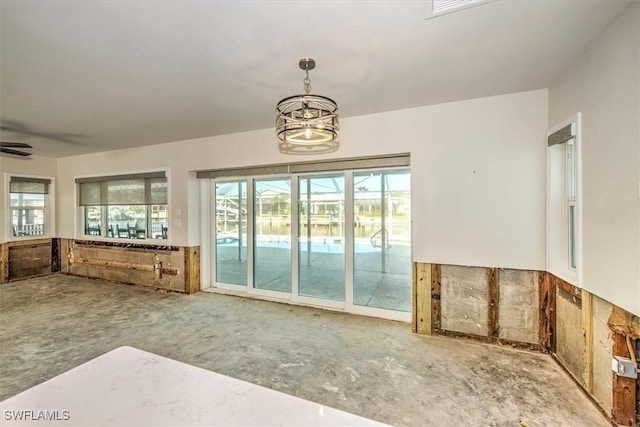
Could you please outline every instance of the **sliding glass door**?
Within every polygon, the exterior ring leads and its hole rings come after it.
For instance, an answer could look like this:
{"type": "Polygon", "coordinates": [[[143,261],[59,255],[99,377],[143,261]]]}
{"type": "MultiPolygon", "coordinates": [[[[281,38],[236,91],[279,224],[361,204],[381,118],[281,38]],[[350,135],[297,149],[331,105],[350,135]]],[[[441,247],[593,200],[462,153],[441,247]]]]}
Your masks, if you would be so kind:
{"type": "Polygon", "coordinates": [[[211,276],[218,287],[294,302],[408,321],[411,304],[411,238],[410,173],[408,169],[388,168],[319,173],[294,173],[269,176],[250,176],[242,179],[213,181],[215,200],[215,220],[210,222],[215,241],[211,258],[215,265],[211,276]]]}
{"type": "Polygon", "coordinates": [[[215,186],[215,227],[216,282],[237,285],[247,285],[247,254],[246,181],[234,181],[232,182],[218,182],[215,186]]]}
{"type": "Polygon", "coordinates": [[[253,288],[258,289],[285,292],[291,292],[292,276],[291,257],[291,181],[288,177],[275,179],[255,179],[254,184],[254,215],[253,262],[254,273],[253,288]]]}
{"type": "Polygon", "coordinates": [[[344,174],[339,175],[305,176],[299,178],[298,267],[298,296],[340,301],[345,301],[345,249],[344,174]]]}
{"type": "Polygon", "coordinates": [[[409,311],[411,306],[411,282],[410,175],[408,170],[390,171],[358,172],[354,174],[353,184],[354,188],[354,218],[353,301],[354,305],[402,311],[409,311]]]}

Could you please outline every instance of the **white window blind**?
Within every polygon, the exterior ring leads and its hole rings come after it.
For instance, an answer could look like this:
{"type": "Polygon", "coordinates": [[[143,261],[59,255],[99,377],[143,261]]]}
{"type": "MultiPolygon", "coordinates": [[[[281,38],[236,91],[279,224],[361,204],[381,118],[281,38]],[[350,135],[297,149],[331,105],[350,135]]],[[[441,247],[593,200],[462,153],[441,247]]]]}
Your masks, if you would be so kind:
{"type": "Polygon", "coordinates": [[[49,186],[51,183],[51,179],[46,179],[23,177],[18,177],[12,176],[10,180],[10,193],[37,194],[49,194],[49,186]]]}
{"type": "Polygon", "coordinates": [[[167,179],[164,171],[154,173],[132,174],[125,175],[100,177],[79,178],[75,180],[79,187],[79,206],[136,205],[158,205],[167,204],[167,179]]]}
{"type": "Polygon", "coordinates": [[[410,155],[407,153],[389,155],[338,159],[291,163],[219,169],[197,171],[197,178],[243,177],[247,176],[270,175],[296,173],[323,172],[333,171],[354,170],[368,169],[388,167],[405,167],[410,165],[410,155]]]}

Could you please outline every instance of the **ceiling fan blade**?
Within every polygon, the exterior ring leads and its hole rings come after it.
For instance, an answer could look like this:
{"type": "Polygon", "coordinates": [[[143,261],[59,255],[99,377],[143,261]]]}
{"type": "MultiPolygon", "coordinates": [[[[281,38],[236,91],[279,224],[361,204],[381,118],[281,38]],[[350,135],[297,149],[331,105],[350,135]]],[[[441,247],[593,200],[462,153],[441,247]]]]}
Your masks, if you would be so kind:
{"type": "Polygon", "coordinates": [[[24,143],[14,142],[0,142],[0,147],[20,148],[34,148],[28,144],[24,143]]]}
{"type": "Polygon", "coordinates": [[[0,152],[10,154],[21,156],[29,156],[32,154],[22,151],[15,150],[8,148],[0,147],[0,152]]]}

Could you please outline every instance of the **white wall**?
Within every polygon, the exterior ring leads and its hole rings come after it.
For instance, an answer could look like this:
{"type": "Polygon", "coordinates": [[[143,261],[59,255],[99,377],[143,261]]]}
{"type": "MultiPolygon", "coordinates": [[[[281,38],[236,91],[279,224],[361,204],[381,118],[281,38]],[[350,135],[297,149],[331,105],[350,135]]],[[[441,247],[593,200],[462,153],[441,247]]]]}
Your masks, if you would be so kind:
{"type": "Polygon", "coordinates": [[[582,112],[583,232],[583,288],[635,314],[640,314],[640,107],[640,5],[635,1],[589,48],[549,89],[549,122],[551,126],[578,112],[582,112]]]}
{"type": "Polygon", "coordinates": [[[395,113],[392,128],[405,127],[396,123],[420,124],[420,130],[412,133],[407,125],[402,139],[410,142],[412,156],[414,247],[415,261],[449,264],[530,269],[543,269],[545,256],[545,132],[541,129],[546,126],[547,90],[541,90],[503,96],[479,99],[424,108],[411,121],[403,121],[401,113],[395,113]]]}
{"type": "Polygon", "coordinates": [[[57,173],[57,166],[56,159],[33,155],[35,156],[27,158],[15,158],[7,156],[0,156],[0,185],[2,189],[2,197],[0,197],[0,243],[4,242],[9,240],[9,232],[7,228],[9,219],[7,216],[8,210],[8,203],[6,191],[7,187],[6,174],[16,173],[15,174],[39,176],[56,177],[57,173]]]}
{"type": "MultiPolygon", "coordinates": [[[[347,157],[404,152],[411,152],[414,256],[415,261],[480,266],[543,269],[545,256],[545,134],[547,127],[547,90],[533,91],[343,119],[341,123],[341,148],[330,157],[347,157]]],[[[58,160],[58,234],[62,237],[75,237],[74,216],[67,214],[75,209],[74,178],[78,176],[101,175],[170,168],[171,243],[178,245],[199,245],[198,188],[192,171],[205,169],[311,160],[320,156],[293,156],[279,153],[273,128],[257,131],[172,143],[155,146],[64,158],[58,160]],[[178,218],[182,227],[175,227],[178,218]]]]}

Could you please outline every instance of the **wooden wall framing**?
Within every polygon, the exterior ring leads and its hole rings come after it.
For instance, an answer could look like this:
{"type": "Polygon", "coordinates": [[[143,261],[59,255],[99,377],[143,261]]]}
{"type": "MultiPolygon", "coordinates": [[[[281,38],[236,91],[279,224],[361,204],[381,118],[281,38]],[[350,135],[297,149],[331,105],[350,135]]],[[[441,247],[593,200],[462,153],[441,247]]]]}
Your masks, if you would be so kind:
{"type": "Polygon", "coordinates": [[[53,248],[51,239],[33,239],[8,242],[0,244],[0,283],[6,283],[11,281],[51,274],[52,268],[53,248]]]}
{"type": "Polygon", "coordinates": [[[544,273],[539,275],[539,305],[540,309],[539,322],[539,341],[541,350],[546,353],[556,353],[555,329],[556,315],[556,293],[555,282],[550,281],[550,274],[544,273]]]}
{"type": "Polygon", "coordinates": [[[51,274],[59,272],[87,277],[104,279],[122,283],[135,284],[188,293],[194,293],[200,291],[200,247],[183,247],[160,245],[147,245],[112,242],[100,242],[81,240],[54,238],[13,241],[0,244],[0,283],[51,274]]]}
{"type": "Polygon", "coordinates": [[[487,314],[488,336],[495,338],[499,337],[499,280],[498,269],[494,268],[487,268],[487,299],[488,303],[487,310],[487,314]]]}
{"type": "Polygon", "coordinates": [[[200,290],[199,270],[200,266],[199,247],[185,247],[153,245],[149,246],[137,244],[118,244],[118,242],[95,242],[82,240],[64,239],[60,246],[65,250],[67,255],[63,265],[63,271],[68,274],[94,278],[99,278],[116,282],[146,286],[186,293],[194,293],[200,290]]]}
{"type": "MultiPolygon", "coordinates": [[[[634,315],[614,305],[608,321],[609,329],[613,335],[613,356],[632,357],[629,347],[634,351],[636,344],[636,340],[640,339],[640,317],[634,315]]],[[[613,387],[612,415],[613,421],[620,425],[628,426],[633,425],[637,422],[637,380],[616,376],[614,372],[612,375],[613,387]]],[[[636,353],[635,358],[639,357],[636,353]]]]}
{"type": "Polygon", "coordinates": [[[413,321],[412,328],[414,332],[429,335],[440,335],[464,337],[490,343],[500,343],[528,349],[539,349],[539,344],[500,338],[500,324],[499,320],[500,306],[500,268],[488,268],[486,275],[486,286],[488,335],[478,335],[457,331],[444,329],[442,321],[442,264],[414,263],[413,270],[413,292],[412,317],[413,321]]]}
{"type": "MultiPolygon", "coordinates": [[[[500,305],[500,268],[486,268],[487,302],[487,336],[479,336],[466,333],[442,329],[441,272],[441,264],[414,263],[413,291],[413,332],[429,335],[433,334],[469,338],[490,343],[510,344],[548,353],[558,362],[597,405],[616,425],[636,425],[637,397],[637,380],[621,377],[612,372],[612,390],[611,413],[606,413],[594,396],[594,303],[592,294],[565,281],[547,272],[538,272],[537,282],[539,311],[538,322],[538,345],[503,340],[499,338],[500,325],[499,321],[500,305]],[[572,307],[577,307],[578,321],[582,327],[577,332],[580,337],[579,346],[580,364],[575,366],[575,372],[558,358],[557,323],[567,321],[563,318],[558,319],[557,306],[558,293],[573,300],[572,307]]],[[[629,345],[633,350],[637,339],[640,339],[640,317],[631,314],[613,305],[612,312],[608,325],[613,341],[612,356],[632,357],[629,351],[629,345]]],[[[598,379],[602,382],[602,375],[607,373],[602,368],[602,355],[600,351],[599,374],[598,379]]],[[[599,334],[602,334],[602,326],[598,327],[599,334]]]]}
{"type": "Polygon", "coordinates": [[[413,331],[417,333],[430,335],[432,326],[432,312],[431,308],[432,300],[432,281],[431,268],[429,264],[423,264],[415,263],[413,270],[413,282],[416,284],[413,287],[413,321],[412,323],[413,331]]]}

